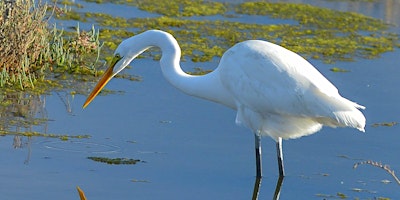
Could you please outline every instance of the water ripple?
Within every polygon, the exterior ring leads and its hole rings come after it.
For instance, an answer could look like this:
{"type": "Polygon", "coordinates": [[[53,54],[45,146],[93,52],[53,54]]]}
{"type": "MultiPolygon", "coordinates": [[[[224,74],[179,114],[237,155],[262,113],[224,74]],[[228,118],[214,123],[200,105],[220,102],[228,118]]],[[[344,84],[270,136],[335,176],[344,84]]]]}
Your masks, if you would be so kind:
{"type": "Polygon", "coordinates": [[[119,146],[107,144],[103,144],[90,142],[72,141],[50,141],[48,142],[44,142],[42,143],[44,147],[48,149],[64,151],[69,152],[76,152],[95,153],[114,153],[119,152],[121,148],[119,146]]]}

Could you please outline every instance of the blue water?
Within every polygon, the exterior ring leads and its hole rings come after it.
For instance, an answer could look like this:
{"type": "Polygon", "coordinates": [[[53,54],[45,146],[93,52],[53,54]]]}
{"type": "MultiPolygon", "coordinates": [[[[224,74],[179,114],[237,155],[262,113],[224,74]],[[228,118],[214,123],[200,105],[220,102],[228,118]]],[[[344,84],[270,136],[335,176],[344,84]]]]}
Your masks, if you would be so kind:
{"type": "MultiPolygon", "coordinates": [[[[86,97],[79,95],[72,97],[61,92],[44,96],[46,113],[51,120],[41,129],[50,133],[77,135],[90,133],[91,139],[71,139],[65,142],[57,139],[43,138],[23,138],[24,148],[13,148],[13,136],[0,137],[0,186],[0,199],[79,199],[75,187],[80,185],[89,200],[126,199],[251,199],[255,179],[254,138],[250,131],[235,124],[235,112],[223,106],[185,95],[167,83],[162,76],[158,62],[147,59],[140,59],[133,62],[127,73],[141,76],[143,81],[137,82],[115,79],[108,84],[107,89],[126,91],[121,95],[98,96],[85,110],[80,109],[86,97]],[[133,165],[108,165],[87,159],[88,156],[135,158],[144,161],[133,165]],[[70,100],[70,113],[65,106],[65,94],[70,100]]],[[[399,121],[400,105],[400,96],[398,91],[400,70],[399,63],[400,51],[397,49],[373,60],[360,59],[355,62],[341,62],[331,65],[315,60],[310,60],[339,90],[342,95],[367,107],[363,112],[367,119],[366,134],[347,128],[334,129],[326,128],[314,135],[295,140],[284,141],[283,145],[286,174],[281,192],[281,199],[336,199],[338,193],[343,193],[349,198],[372,199],[376,197],[387,197],[400,200],[400,187],[388,173],[381,169],[368,165],[362,165],[353,170],[354,163],[366,160],[382,161],[400,174],[399,150],[399,126],[387,127],[372,127],[372,123],[399,121]],[[350,70],[350,73],[334,73],[328,70],[333,66],[350,70]],[[381,181],[388,179],[391,183],[386,184],[381,181]]],[[[278,174],[274,142],[269,138],[262,138],[263,178],[260,189],[260,199],[271,199],[274,192],[278,174]]],[[[217,62],[209,62],[204,67],[212,68],[217,62]]],[[[181,64],[186,68],[190,68],[191,62],[181,64]]]]}

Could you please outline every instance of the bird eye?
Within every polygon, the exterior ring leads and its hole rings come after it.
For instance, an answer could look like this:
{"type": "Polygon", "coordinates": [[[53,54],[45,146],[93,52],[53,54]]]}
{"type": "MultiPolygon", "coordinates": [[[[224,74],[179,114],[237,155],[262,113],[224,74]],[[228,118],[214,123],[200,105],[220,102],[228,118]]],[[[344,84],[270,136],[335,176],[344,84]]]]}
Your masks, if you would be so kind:
{"type": "Polygon", "coordinates": [[[110,66],[113,66],[113,68],[115,64],[122,59],[122,56],[118,53],[116,53],[113,57],[112,61],[111,62],[110,66]]]}

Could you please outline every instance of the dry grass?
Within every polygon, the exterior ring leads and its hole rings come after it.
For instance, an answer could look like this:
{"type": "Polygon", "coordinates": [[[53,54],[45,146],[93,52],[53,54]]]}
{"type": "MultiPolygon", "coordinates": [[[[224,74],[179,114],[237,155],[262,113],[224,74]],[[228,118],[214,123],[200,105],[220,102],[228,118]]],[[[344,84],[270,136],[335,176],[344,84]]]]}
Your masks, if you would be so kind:
{"type": "Polygon", "coordinates": [[[54,11],[59,11],[60,9],[54,6],[50,7],[40,1],[30,0],[15,0],[13,1],[0,1],[0,83],[0,87],[17,86],[21,89],[28,88],[33,88],[34,84],[37,79],[43,80],[47,74],[54,72],[59,73],[61,72],[91,74],[95,73],[93,63],[96,62],[100,51],[100,43],[98,40],[98,33],[93,29],[87,32],[77,30],[75,33],[67,35],[64,31],[57,29],[55,25],[52,28],[48,23],[49,19],[54,11]]]}
{"type": "Polygon", "coordinates": [[[0,12],[3,16],[0,16],[0,45],[0,68],[1,66],[0,86],[17,83],[22,87],[33,87],[33,81],[35,78],[35,70],[34,64],[40,55],[43,48],[47,45],[48,41],[47,41],[49,33],[46,16],[47,6],[42,4],[40,1],[36,3],[32,0],[17,0],[13,1],[0,1],[0,12]]]}
{"type": "Polygon", "coordinates": [[[363,165],[369,165],[380,168],[384,170],[392,176],[399,185],[400,185],[400,180],[395,174],[394,170],[391,169],[389,165],[383,164],[381,162],[371,161],[373,160],[368,160],[366,161],[359,162],[355,164],[354,164],[353,168],[356,169],[358,166],[363,165]]]}

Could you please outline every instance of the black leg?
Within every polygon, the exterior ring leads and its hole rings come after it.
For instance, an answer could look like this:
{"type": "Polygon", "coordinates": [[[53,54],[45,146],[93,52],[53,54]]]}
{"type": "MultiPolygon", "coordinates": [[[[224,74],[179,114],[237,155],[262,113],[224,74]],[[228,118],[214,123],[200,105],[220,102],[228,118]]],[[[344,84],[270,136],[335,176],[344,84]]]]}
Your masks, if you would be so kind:
{"type": "Polygon", "coordinates": [[[252,200],[258,200],[260,185],[261,187],[261,178],[259,178],[257,177],[255,181],[254,186],[252,200]]]}
{"type": "Polygon", "coordinates": [[[283,159],[282,146],[282,138],[279,137],[277,143],[276,141],[277,157],[279,169],[279,175],[280,177],[284,177],[285,176],[284,169],[283,159]]]}
{"type": "Polygon", "coordinates": [[[283,183],[284,176],[279,176],[279,178],[278,178],[276,186],[274,195],[273,200],[279,200],[280,197],[281,187],[283,183]]]}
{"type": "Polygon", "coordinates": [[[262,176],[261,159],[261,136],[257,134],[255,134],[255,146],[256,162],[256,176],[257,178],[261,178],[262,176]]]}

